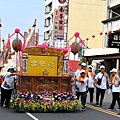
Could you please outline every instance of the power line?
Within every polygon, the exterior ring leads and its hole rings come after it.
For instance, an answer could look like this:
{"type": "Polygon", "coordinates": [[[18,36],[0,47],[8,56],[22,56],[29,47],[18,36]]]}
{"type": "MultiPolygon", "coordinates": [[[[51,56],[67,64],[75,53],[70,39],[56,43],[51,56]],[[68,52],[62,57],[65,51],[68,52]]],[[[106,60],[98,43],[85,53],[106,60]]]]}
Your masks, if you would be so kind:
{"type": "Polygon", "coordinates": [[[24,2],[26,1],[22,2],[24,1],[14,0],[4,0],[2,1],[7,1],[16,2],[28,4],[33,4],[42,5],[43,6],[45,4],[41,4],[40,2],[35,3],[37,2],[24,2]]]}
{"type": "MultiPolygon", "coordinates": [[[[32,26],[32,23],[31,25],[29,24],[23,23],[11,22],[3,22],[4,25],[4,23],[7,24],[12,24],[23,25],[28,26],[32,26]]],[[[42,25],[40,25],[40,27],[45,27],[42,25]]]]}

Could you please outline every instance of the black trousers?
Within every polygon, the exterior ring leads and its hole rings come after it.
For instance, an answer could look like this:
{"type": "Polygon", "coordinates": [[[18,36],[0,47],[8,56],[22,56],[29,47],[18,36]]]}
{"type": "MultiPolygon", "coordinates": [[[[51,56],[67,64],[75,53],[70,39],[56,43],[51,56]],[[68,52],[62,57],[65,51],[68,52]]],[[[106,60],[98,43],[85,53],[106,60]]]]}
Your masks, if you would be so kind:
{"type": "Polygon", "coordinates": [[[112,95],[112,102],[109,108],[110,109],[114,109],[114,107],[116,103],[116,100],[119,106],[119,110],[120,108],[120,103],[119,92],[113,92],[112,95]]]}
{"type": "Polygon", "coordinates": [[[80,96],[81,96],[81,102],[84,108],[85,108],[86,101],[87,93],[88,92],[77,92],[76,90],[76,94],[78,101],[80,96]]]}
{"type": "Polygon", "coordinates": [[[8,90],[7,90],[3,88],[1,88],[1,108],[5,102],[5,107],[9,108],[10,98],[11,100],[12,89],[8,90]]]}
{"type": "Polygon", "coordinates": [[[93,102],[94,92],[94,88],[88,88],[88,89],[90,96],[90,102],[93,102]]]}
{"type": "Polygon", "coordinates": [[[101,106],[104,98],[105,92],[106,89],[101,89],[96,87],[96,104],[99,104],[99,97],[101,96],[100,100],[100,104],[101,106]]]}

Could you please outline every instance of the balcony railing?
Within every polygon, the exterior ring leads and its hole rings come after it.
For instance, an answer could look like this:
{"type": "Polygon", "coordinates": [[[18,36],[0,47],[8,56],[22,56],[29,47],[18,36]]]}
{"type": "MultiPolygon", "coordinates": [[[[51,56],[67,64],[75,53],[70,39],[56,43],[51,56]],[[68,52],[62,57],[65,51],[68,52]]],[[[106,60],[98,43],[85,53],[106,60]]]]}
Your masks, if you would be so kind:
{"type": "Polygon", "coordinates": [[[110,0],[109,5],[110,9],[112,7],[114,7],[120,4],[120,0],[110,0]]]}

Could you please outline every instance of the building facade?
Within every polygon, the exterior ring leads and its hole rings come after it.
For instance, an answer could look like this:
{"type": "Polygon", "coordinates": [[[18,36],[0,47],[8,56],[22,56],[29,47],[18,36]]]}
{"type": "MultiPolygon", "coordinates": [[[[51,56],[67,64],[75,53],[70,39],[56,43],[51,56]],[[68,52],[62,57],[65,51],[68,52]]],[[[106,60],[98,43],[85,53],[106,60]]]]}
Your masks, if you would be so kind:
{"type": "MultiPolygon", "coordinates": [[[[53,42],[54,41],[54,37],[53,34],[55,29],[54,28],[54,15],[55,9],[58,9],[58,6],[65,6],[65,14],[64,31],[64,39],[65,41],[72,37],[77,30],[80,34],[80,37],[84,40],[86,40],[86,38],[89,38],[88,45],[91,48],[95,48],[102,47],[102,41],[103,37],[99,33],[103,31],[103,26],[101,22],[105,17],[105,1],[103,0],[89,0],[91,1],[86,0],[82,1],[83,0],[65,0],[67,1],[63,4],[61,4],[57,1],[59,0],[45,0],[45,23],[44,36],[44,40],[47,41],[53,42]],[[93,38],[92,36],[94,35],[95,37],[93,38]]],[[[70,41],[71,44],[74,40],[74,39],[70,41]]]]}
{"type": "MultiPolygon", "coordinates": [[[[67,1],[63,4],[61,4],[57,1],[59,0],[45,0],[45,22],[44,37],[44,41],[46,41],[50,43],[51,45],[61,47],[61,46],[65,46],[67,44],[63,44],[66,42],[73,36],[76,31],[80,33],[80,38],[85,42],[85,46],[87,46],[92,49],[93,48],[102,48],[103,46],[103,37],[104,35],[99,33],[103,33],[103,24],[100,22],[105,18],[106,12],[106,4],[105,0],[65,0],[67,1]],[[61,40],[56,37],[57,36],[56,34],[58,29],[55,29],[58,23],[56,22],[55,17],[55,16],[59,15],[55,12],[59,7],[60,6],[64,6],[65,13],[64,16],[64,40],[61,40]],[[60,42],[62,41],[63,43],[60,42]]],[[[70,52],[69,59],[72,60],[80,60],[80,56],[79,58],[77,53],[75,56],[70,52]]],[[[69,45],[72,44],[75,40],[74,38],[69,41],[69,45]]],[[[82,53],[85,54],[87,54],[86,53],[91,55],[91,53],[90,51],[82,53]]],[[[94,53],[96,53],[93,49],[92,53],[96,54],[94,53]]],[[[79,38],[77,41],[79,42],[79,38]]]]}
{"type": "Polygon", "coordinates": [[[120,21],[120,0],[106,0],[106,19],[102,21],[102,22],[104,26],[104,34],[105,32],[104,37],[104,47],[108,47],[117,48],[115,47],[119,48],[120,44],[117,43],[117,46],[114,46],[114,45],[112,42],[111,45],[108,45],[109,41],[109,36],[114,34],[114,37],[116,40],[119,39],[120,27],[120,23],[119,25],[120,21]]]}
{"type": "Polygon", "coordinates": [[[101,23],[101,19],[102,21],[105,17],[105,1],[101,0],[70,0],[69,3],[69,12],[68,29],[68,38],[69,38],[77,31],[81,32],[80,33],[80,37],[84,40],[86,41],[86,38],[88,38],[88,47],[91,48],[98,48],[102,47],[102,40],[103,38],[101,34],[100,36],[100,32],[103,32],[103,25],[101,23]]]}
{"type": "Polygon", "coordinates": [[[118,0],[106,0],[106,16],[104,20],[102,20],[103,26],[103,48],[94,50],[96,49],[86,50],[85,52],[85,56],[88,60],[92,59],[90,60],[104,60],[104,63],[102,63],[106,66],[106,70],[109,74],[110,69],[114,68],[118,68],[117,69],[119,73],[120,76],[120,70],[119,72],[120,66],[119,68],[120,62],[120,23],[119,25],[120,21],[120,1],[118,0]],[[95,51],[97,52],[94,52],[95,51]]]}
{"type": "Polygon", "coordinates": [[[50,45],[55,46],[58,44],[59,47],[62,43],[62,46],[65,46],[65,44],[64,44],[67,39],[67,17],[68,13],[65,11],[67,11],[66,9],[68,5],[68,1],[70,0],[65,0],[67,1],[63,4],[62,4],[57,0],[45,0],[45,15],[44,30],[44,41],[48,42],[50,45]],[[60,16],[63,17],[64,17],[64,23],[62,23],[64,28],[63,35],[64,36],[58,36],[58,15],[60,12],[58,10],[60,6],[64,6],[64,16],[60,16]],[[63,42],[60,42],[61,41],[63,42]]]}

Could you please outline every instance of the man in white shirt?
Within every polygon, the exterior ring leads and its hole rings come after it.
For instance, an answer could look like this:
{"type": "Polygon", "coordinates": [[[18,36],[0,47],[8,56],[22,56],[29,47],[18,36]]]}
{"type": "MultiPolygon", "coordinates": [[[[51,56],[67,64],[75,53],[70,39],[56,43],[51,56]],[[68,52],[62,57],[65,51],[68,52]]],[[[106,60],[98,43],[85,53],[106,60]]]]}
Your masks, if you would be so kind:
{"type": "Polygon", "coordinates": [[[100,72],[95,76],[95,80],[96,94],[96,104],[94,105],[102,107],[103,99],[104,99],[105,91],[107,88],[107,81],[109,80],[109,76],[108,75],[105,71],[105,67],[106,66],[102,65],[100,67],[100,72]],[[99,98],[101,94],[100,103],[99,105],[99,98]]]}
{"type": "Polygon", "coordinates": [[[81,102],[83,106],[83,109],[81,110],[85,110],[85,106],[87,94],[86,90],[87,92],[86,84],[87,86],[88,79],[85,74],[85,70],[81,70],[81,72],[77,79],[76,84],[76,94],[78,101],[80,96],[81,96],[81,102]]]}
{"type": "Polygon", "coordinates": [[[17,75],[19,74],[14,72],[14,67],[9,67],[9,68],[6,74],[5,75],[4,81],[1,86],[1,108],[5,102],[5,107],[8,108],[9,108],[9,105],[11,97],[12,91],[14,87],[14,83],[15,75],[17,75]]]}

